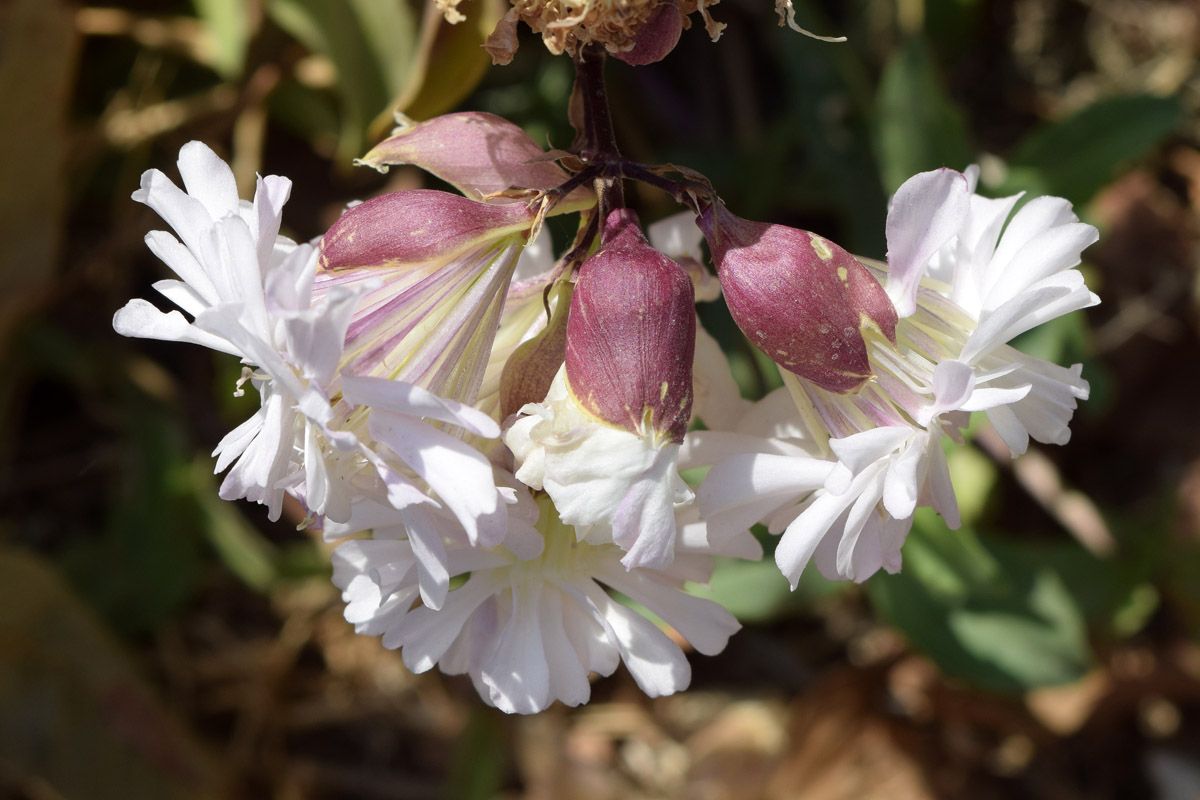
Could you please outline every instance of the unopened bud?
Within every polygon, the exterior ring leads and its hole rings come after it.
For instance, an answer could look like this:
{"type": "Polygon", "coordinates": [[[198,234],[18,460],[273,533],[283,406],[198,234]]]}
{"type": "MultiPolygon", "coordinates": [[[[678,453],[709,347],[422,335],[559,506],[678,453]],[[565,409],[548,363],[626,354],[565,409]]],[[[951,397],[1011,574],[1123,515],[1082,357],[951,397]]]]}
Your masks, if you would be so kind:
{"type": "Polygon", "coordinates": [[[736,323],[754,344],[780,366],[831,392],[854,392],[872,375],[862,328],[875,327],[894,343],[897,314],[886,293],[864,265],[844,249],[816,234],[780,225],[751,222],[733,215],[716,202],[696,219],[711,248],[726,302],[736,323]]]}
{"type": "Polygon", "coordinates": [[[522,343],[505,362],[500,382],[501,420],[515,413],[528,403],[539,403],[546,397],[555,376],[563,364],[565,355],[568,309],[573,288],[571,282],[563,281],[553,287],[551,294],[552,310],[546,327],[534,337],[522,343]]]}
{"type": "Polygon", "coordinates": [[[642,233],[635,213],[627,209],[616,209],[608,216],[602,235],[603,246],[581,265],[568,319],[565,363],[568,383],[578,402],[589,412],[611,424],[641,435],[647,433],[646,424],[673,443],[681,442],[690,419],[692,403],[692,371],[695,342],[694,292],[690,278],[673,260],[652,248],[642,233]]]}
{"type": "MultiPolygon", "coordinates": [[[[525,131],[513,123],[498,116],[482,112],[458,112],[403,126],[365,155],[358,163],[386,172],[389,165],[410,164],[425,170],[453,185],[472,199],[490,202],[512,202],[520,198],[505,198],[504,193],[509,189],[551,190],[566,182],[570,176],[548,156],[525,131]]],[[[579,210],[595,203],[595,193],[582,186],[564,199],[555,210],[560,213],[579,210]]]]}

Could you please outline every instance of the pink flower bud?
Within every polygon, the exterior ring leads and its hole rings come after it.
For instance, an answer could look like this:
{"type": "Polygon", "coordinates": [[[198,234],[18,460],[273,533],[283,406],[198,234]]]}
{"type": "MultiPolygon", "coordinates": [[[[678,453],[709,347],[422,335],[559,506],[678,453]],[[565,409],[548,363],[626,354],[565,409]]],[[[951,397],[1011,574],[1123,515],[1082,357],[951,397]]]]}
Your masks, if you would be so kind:
{"type": "Polygon", "coordinates": [[[695,341],[694,293],[690,278],[673,260],[653,249],[643,235],[635,212],[618,208],[609,215],[602,234],[603,246],[582,264],[571,303],[567,327],[566,372],[572,393],[585,409],[608,423],[644,436],[647,415],[652,428],[675,443],[681,442],[690,419],[692,403],[692,370],[695,341]]]}
{"type": "Polygon", "coordinates": [[[457,256],[533,225],[534,214],[522,204],[490,205],[448,193],[429,190],[413,190],[382,195],[351,208],[337,220],[321,239],[319,265],[324,271],[366,266],[393,266],[446,262],[457,256]]]}
{"type": "Polygon", "coordinates": [[[658,6],[635,36],[635,42],[632,49],[622,52],[613,52],[615,57],[631,65],[638,66],[654,63],[661,60],[674,49],[682,33],[684,16],[681,14],[678,0],[671,0],[658,6]]]}
{"type": "MultiPolygon", "coordinates": [[[[505,199],[496,195],[512,188],[543,190],[553,189],[568,180],[569,174],[550,159],[528,134],[518,126],[500,117],[482,112],[461,112],[440,116],[405,127],[373,148],[358,162],[386,173],[389,165],[410,164],[426,170],[451,184],[473,199],[504,203],[505,199]]],[[[595,203],[594,192],[582,187],[570,195],[563,210],[577,210],[595,203]]]]}
{"type": "Polygon", "coordinates": [[[697,219],[712,252],[726,301],[735,321],[751,341],[780,366],[831,392],[853,392],[873,375],[861,329],[873,325],[894,343],[897,314],[886,293],[869,271],[850,253],[816,234],[779,225],[751,222],[733,215],[716,202],[697,219]]]}

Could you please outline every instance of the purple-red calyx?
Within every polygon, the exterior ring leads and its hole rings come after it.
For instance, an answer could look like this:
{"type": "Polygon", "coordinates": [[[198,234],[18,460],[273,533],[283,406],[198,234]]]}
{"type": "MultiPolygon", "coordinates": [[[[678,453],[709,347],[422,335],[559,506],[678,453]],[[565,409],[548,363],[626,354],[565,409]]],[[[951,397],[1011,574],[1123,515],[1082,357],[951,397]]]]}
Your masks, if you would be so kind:
{"type": "Polygon", "coordinates": [[[490,205],[444,192],[429,190],[408,190],[379,196],[351,208],[336,221],[321,240],[319,265],[324,270],[334,270],[349,267],[419,264],[447,261],[474,248],[486,245],[507,234],[530,229],[535,215],[523,204],[490,205]]]}
{"type": "Polygon", "coordinates": [[[845,393],[857,390],[872,374],[862,328],[873,325],[894,343],[897,314],[887,294],[865,266],[844,249],[816,234],[780,225],[752,222],[736,217],[716,201],[696,219],[712,251],[726,302],[735,321],[751,341],[780,366],[831,392],[845,393]]]}
{"type": "Polygon", "coordinates": [[[602,230],[602,247],[582,264],[571,303],[567,327],[566,372],[571,391],[584,408],[606,422],[643,436],[647,417],[655,432],[675,443],[681,442],[690,419],[693,396],[692,371],[695,342],[694,290],[690,278],[673,260],[652,248],[644,236],[635,213],[627,208],[611,211],[602,230]]]}

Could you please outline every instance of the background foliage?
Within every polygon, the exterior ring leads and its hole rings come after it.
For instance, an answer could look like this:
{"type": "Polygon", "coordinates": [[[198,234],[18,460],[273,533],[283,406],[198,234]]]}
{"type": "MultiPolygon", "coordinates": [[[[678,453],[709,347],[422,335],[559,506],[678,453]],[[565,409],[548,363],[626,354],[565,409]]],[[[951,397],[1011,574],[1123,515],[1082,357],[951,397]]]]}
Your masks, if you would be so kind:
{"type": "MultiPolygon", "coordinates": [[[[424,184],[405,168],[381,177],[350,163],[390,128],[392,107],[421,119],[461,106],[517,120],[538,140],[564,146],[571,67],[525,36],[513,65],[492,69],[479,43],[504,11],[503,0],[467,0],[468,21],[453,28],[416,0],[141,0],[77,6],[54,0],[7,0],[0,9],[0,234],[0,427],[0,796],[26,798],[646,797],[933,798],[1191,798],[1200,790],[1200,443],[1196,306],[1200,193],[1200,16],[1192,3],[1160,0],[862,0],[796,3],[806,28],[847,34],[849,45],[821,44],[776,27],[770,3],[728,0],[713,11],[729,28],[716,46],[695,26],[661,65],[609,67],[619,141],[639,161],[681,163],[706,173],[738,215],[815,229],[863,256],[882,257],[886,196],[916,170],[980,163],[986,192],[1064,195],[1103,233],[1084,266],[1104,305],[1029,333],[1021,346],[1049,360],[1083,363],[1094,394],[1077,414],[1069,447],[1037,449],[1014,461],[986,428],[951,461],[965,526],[950,533],[935,516],[920,516],[904,552],[904,572],[853,587],[806,574],[795,594],[771,564],[723,564],[706,593],[726,604],[747,626],[719,658],[695,660],[691,692],[650,702],[622,675],[595,683],[592,705],[514,720],[483,707],[461,680],[407,674],[398,658],[344,624],[321,547],[288,520],[271,526],[260,508],[219,502],[207,452],[257,401],[230,396],[237,365],[201,350],[116,337],[110,315],[163,274],[140,240],[159,220],[127,198],[146,167],[168,168],[184,141],[201,138],[229,158],[245,195],[258,172],[284,174],[296,181],[285,224],[297,239],[317,237],[350,199],[424,184]]],[[[779,383],[773,367],[747,345],[720,307],[704,307],[704,321],[725,344],[743,393],[755,398],[779,383]]],[[[664,195],[638,189],[633,198],[648,221],[674,210],[664,195]]]]}

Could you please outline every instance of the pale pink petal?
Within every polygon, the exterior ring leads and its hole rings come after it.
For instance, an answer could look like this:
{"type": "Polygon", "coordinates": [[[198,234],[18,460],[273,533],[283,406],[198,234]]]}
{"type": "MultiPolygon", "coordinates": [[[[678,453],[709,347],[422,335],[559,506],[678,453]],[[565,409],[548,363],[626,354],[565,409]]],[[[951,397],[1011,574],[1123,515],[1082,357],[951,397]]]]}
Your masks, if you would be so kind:
{"type": "Polygon", "coordinates": [[[637,571],[622,573],[619,569],[608,568],[596,571],[596,578],[643,605],[673,627],[699,652],[706,655],[715,655],[724,649],[729,639],[741,626],[731,614],[715,602],[690,595],[652,579],[637,571]]]}
{"type": "Polygon", "coordinates": [[[428,607],[436,610],[441,608],[448,593],[450,576],[446,566],[447,554],[441,538],[429,515],[418,506],[408,510],[406,517],[406,528],[418,571],[420,592],[423,603],[428,607]]]}
{"type": "Polygon", "coordinates": [[[666,696],[687,687],[691,677],[690,665],[677,645],[651,622],[630,609],[613,601],[597,587],[587,595],[604,619],[625,664],[640,689],[650,697],[666,696]]]}
{"type": "Polygon", "coordinates": [[[545,159],[543,149],[518,126],[500,117],[483,112],[460,112],[441,116],[404,128],[379,144],[361,159],[361,163],[386,171],[387,165],[412,164],[430,172],[453,185],[469,197],[479,201],[513,187],[543,190],[554,188],[567,181],[568,174],[556,164],[545,159]]]}
{"type": "Polygon", "coordinates": [[[779,542],[775,554],[776,565],[794,590],[803,571],[823,537],[830,533],[830,529],[845,512],[854,499],[852,495],[836,495],[822,492],[787,528],[779,542]]]}
{"type": "Polygon", "coordinates": [[[1015,254],[1010,262],[996,262],[995,273],[996,278],[984,300],[983,311],[992,311],[1025,289],[1050,276],[1077,266],[1080,262],[1082,251],[1099,239],[1097,228],[1083,223],[1069,223],[1057,226],[1036,236],[1015,254]]]}
{"type": "Polygon", "coordinates": [[[886,222],[888,273],[886,290],[901,318],[911,316],[915,311],[917,286],[931,257],[958,233],[968,213],[970,193],[963,175],[947,168],[918,174],[904,183],[893,197],[886,222]]]}
{"type": "Polygon", "coordinates": [[[343,391],[347,400],[356,405],[363,405],[400,414],[405,414],[457,425],[474,434],[488,438],[498,437],[500,432],[497,423],[485,414],[456,401],[441,398],[422,388],[406,382],[377,378],[348,376],[343,378],[343,391]]]}
{"type": "Polygon", "coordinates": [[[549,590],[542,593],[540,621],[542,644],[549,667],[550,698],[558,700],[571,707],[582,705],[590,699],[590,686],[587,669],[582,665],[579,652],[571,641],[564,616],[564,595],[556,590],[549,590]]]}
{"type": "Polygon", "coordinates": [[[197,255],[201,239],[214,222],[200,201],[188,195],[156,168],[142,173],[139,189],[130,196],[134,201],[143,203],[152,209],[174,230],[188,250],[197,255]]]}
{"type": "Polygon", "coordinates": [[[164,313],[144,299],[132,299],[114,315],[113,324],[114,330],[122,336],[192,343],[237,356],[243,356],[242,352],[222,336],[204,331],[191,324],[177,311],[164,313]]]}
{"type": "Polygon", "coordinates": [[[539,582],[515,582],[512,591],[512,609],[495,649],[480,671],[480,679],[488,689],[488,699],[494,706],[507,713],[535,713],[547,707],[553,699],[550,694],[550,667],[547,663],[541,632],[541,598],[543,585],[539,582]]]}
{"type": "Polygon", "coordinates": [[[256,238],[259,264],[266,265],[271,263],[280,228],[283,208],[289,198],[292,185],[291,180],[281,176],[269,175],[265,177],[259,176],[256,182],[256,190],[253,203],[256,220],[251,226],[256,238]]]}
{"type": "Polygon", "coordinates": [[[190,141],[181,148],[177,164],[188,194],[200,202],[214,221],[227,215],[238,213],[240,202],[233,173],[229,166],[206,145],[197,141],[190,141]]]}
{"type": "Polygon", "coordinates": [[[148,248],[209,305],[217,303],[221,300],[205,268],[197,261],[195,253],[170,234],[163,231],[151,231],[144,236],[148,248]]]}
{"type": "Polygon", "coordinates": [[[493,595],[500,587],[489,574],[475,574],[462,586],[449,593],[445,603],[439,611],[422,606],[409,613],[400,624],[390,630],[382,643],[389,649],[403,648],[402,656],[405,666],[414,673],[422,673],[432,668],[451,645],[478,606],[493,595]]]}
{"type": "Polygon", "coordinates": [[[376,409],[370,415],[369,428],[376,440],[386,445],[428,483],[444,504],[459,519],[472,543],[496,545],[503,537],[505,529],[505,513],[495,486],[491,465],[481,453],[455,438],[413,418],[376,409]]]}

